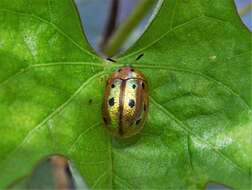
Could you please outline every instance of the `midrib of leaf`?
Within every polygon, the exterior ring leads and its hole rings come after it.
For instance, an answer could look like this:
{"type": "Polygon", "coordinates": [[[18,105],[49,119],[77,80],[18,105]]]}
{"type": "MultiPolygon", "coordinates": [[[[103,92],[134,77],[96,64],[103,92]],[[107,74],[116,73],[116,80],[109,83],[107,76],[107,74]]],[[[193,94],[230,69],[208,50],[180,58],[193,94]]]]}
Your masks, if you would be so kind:
{"type": "Polygon", "coordinates": [[[171,71],[178,72],[190,73],[191,74],[200,76],[208,80],[212,81],[217,84],[220,85],[226,90],[238,98],[239,98],[240,102],[247,108],[250,114],[252,114],[252,111],[247,102],[236,92],[229,86],[223,83],[223,82],[216,79],[211,76],[208,75],[198,71],[194,71],[189,69],[176,68],[169,66],[157,66],[153,65],[139,64],[138,65],[134,65],[134,67],[143,68],[160,69],[171,71]]]}
{"type": "Polygon", "coordinates": [[[4,80],[0,82],[0,88],[5,85],[11,80],[14,79],[19,76],[19,75],[24,73],[30,70],[31,69],[40,67],[44,67],[59,66],[65,65],[66,66],[70,66],[87,65],[99,67],[103,67],[105,66],[99,63],[85,62],[48,62],[46,63],[41,63],[30,65],[26,67],[22,68],[18,71],[4,80]]]}

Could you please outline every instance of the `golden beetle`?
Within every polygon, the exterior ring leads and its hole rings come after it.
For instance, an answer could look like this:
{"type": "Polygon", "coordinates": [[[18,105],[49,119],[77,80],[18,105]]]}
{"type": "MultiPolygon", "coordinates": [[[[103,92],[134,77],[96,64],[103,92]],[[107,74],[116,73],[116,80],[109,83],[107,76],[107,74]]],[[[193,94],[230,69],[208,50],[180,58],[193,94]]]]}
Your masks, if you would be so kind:
{"type": "Polygon", "coordinates": [[[107,81],[104,98],[103,107],[103,118],[105,127],[112,135],[117,137],[124,138],[130,137],[140,132],[144,125],[147,116],[148,110],[149,101],[148,94],[148,86],[147,81],[143,73],[129,66],[121,68],[115,72],[111,74],[107,81]]]}

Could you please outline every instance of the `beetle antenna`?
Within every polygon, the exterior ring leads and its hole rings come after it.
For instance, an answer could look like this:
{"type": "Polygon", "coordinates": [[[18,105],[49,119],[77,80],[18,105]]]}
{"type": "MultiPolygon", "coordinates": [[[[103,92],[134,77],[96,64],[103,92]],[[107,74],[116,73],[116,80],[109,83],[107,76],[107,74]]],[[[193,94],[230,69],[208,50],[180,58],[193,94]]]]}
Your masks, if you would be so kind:
{"type": "Polygon", "coordinates": [[[108,57],[106,60],[110,61],[115,63],[116,61],[113,59],[108,57]]]}
{"type": "Polygon", "coordinates": [[[140,58],[144,56],[144,53],[140,54],[136,59],[136,61],[140,59],[140,58]]]}

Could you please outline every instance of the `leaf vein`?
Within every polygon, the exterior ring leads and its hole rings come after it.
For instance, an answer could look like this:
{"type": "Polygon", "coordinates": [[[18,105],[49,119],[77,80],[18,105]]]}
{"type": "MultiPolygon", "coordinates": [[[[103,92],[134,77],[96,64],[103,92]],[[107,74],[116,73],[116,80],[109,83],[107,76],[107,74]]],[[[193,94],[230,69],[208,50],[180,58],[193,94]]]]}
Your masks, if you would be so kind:
{"type": "Polygon", "coordinates": [[[32,65],[34,67],[43,67],[54,66],[58,66],[67,65],[72,66],[87,65],[100,67],[104,67],[104,65],[99,63],[90,62],[86,62],[80,61],[81,62],[75,61],[77,62],[73,61],[75,62],[52,62],[40,63],[32,65]]]}
{"type": "Polygon", "coordinates": [[[100,126],[100,122],[98,122],[94,124],[89,127],[85,130],[74,140],[72,145],[69,149],[69,153],[72,152],[74,147],[82,137],[82,136],[86,134],[94,128],[98,126],[99,124],[100,126]]]}
{"type": "Polygon", "coordinates": [[[98,185],[102,178],[106,176],[107,172],[105,171],[104,173],[99,176],[93,184],[91,188],[92,189],[93,189],[98,185]]]}
{"type": "Polygon", "coordinates": [[[33,68],[43,67],[58,66],[66,65],[69,66],[74,66],[87,65],[99,67],[105,67],[101,64],[89,62],[49,62],[47,63],[40,63],[32,65],[26,66],[28,67],[23,67],[17,71],[17,72],[3,80],[0,84],[0,87],[5,85],[6,84],[11,80],[15,78],[19,75],[24,73],[29,70],[33,68]]]}
{"type": "Polygon", "coordinates": [[[183,27],[184,26],[188,24],[190,24],[196,20],[203,18],[205,17],[203,16],[198,16],[200,17],[196,17],[181,24],[175,27],[170,30],[169,30],[163,34],[158,38],[147,45],[145,47],[141,48],[138,50],[120,58],[120,60],[122,60],[128,57],[133,56],[140,53],[141,52],[149,48],[157,43],[167,36],[168,34],[173,32],[178,29],[183,27]]]}
{"type": "Polygon", "coordinates": [[[202,142],[207,145],[219,155],[225,160],[227,161],[235,168],[241,173],[247,174],[239,165],[226,156],[223,152],[219,151],[217,147],[216,147],[212,144],[206,141],[198,135],[191,130],[190,130],[188,125],[179,119],[174,115],[166,108],[162,105],[157,102],[153,97],[150,97],[151,102],[157,107],[161,110],[169,117],[179,124],[179,125],[181,128],[182,129],[189,134],[190,134],[202,142]]]}
{"type": "Polygon", "coordinates": [[[42,22],[49,25],[55,29],[60,34],[68,39],[69,41],[83,52],[86,54],[96,58],[99,58],[87,50],[82,47],[81,46],[81,45],[74,40],[66,33],[55,24],[54,23],[43,18],[34,14],[32,14],[21,12],[16,11],[8,9],[5,9],[1,8],[0,11],[12,14],[15,14],[21,16],[31,17],[37,20],[38,21],[42,22]]]}
{"type": "Polygon", "coordinates": [[[115,181],[116,180],[123,185],[129,186],[127,187],[129,188],[134,189],[138,189],[136,188],[134,188],[134,186],[124,179],[118,175],[114,174],[115,177],[115,181]]]}
{"type": "MultiPolygon", "coordinates": [[[[103,72],[99,72],[88,79],[72,94],[69,98],[54,111],[45,118],[38,124],[30,130],[24,138],[22,142],[9,154],[10,157],[12,153],[14,153],[20,149],[25,143],[29,141],[33,134],[42,127],[43,127],[45,123],[51,119],[56,115],[60,113],[81,91],[84,88],[94,79],[98,77],[103,75],[105,73],[103,72]]],[[[6,161],[8,158],[7,156],[7,158],[6,161]]]]}
{"type": "Polygon", "coordinates": [[[169,34],[187,25],[189,25],[194,22],[203,18],[207,18],[218,21],[219,22],[221,22],[226,23],[227,21],[217,18],[210,16],[204,15],[200,15],[200,16],[193,18],[192,19],[185,22],[176,26],[171,29],[167,31],[158,38],[155,40],[154,40],[144,47],[129,54],[120,58],[122,60],[131,56],[133,56],[140,53],[141,52],[151,47],[160,41],[164,38],[169,34]]]}
{"type": "Polygon", "coordinates": [[[15,73],[8,77],[2,81],[1,80],[0,87],[0,88],[6,84],[13,79],[17,77],[17,76],[22,74],[29,70],[31,67],[32,66],[26,66],[28,67],[23,67],[20,69],[15,73]]]}
{"type": "Polygon", "coordinates": [[[252,111],[248,103],[236,92],[229,86],[224,83],[223,82],[216,79],[211,76],[208,75],[201,72],[189,70],[187,69],[176,68],[167,66],[163,66],[147,65],[134,65],[134,67],[145,68],[159,69],[168,70],[176,72],[180,72],[189,73],[194,75],[198,75],[206,79],[214,82],[219,85],[220,85],[226,90],[230,93],[239,98],[240,100],[243,104],[248,110],[251,115],[251,111],[252,111]]]}

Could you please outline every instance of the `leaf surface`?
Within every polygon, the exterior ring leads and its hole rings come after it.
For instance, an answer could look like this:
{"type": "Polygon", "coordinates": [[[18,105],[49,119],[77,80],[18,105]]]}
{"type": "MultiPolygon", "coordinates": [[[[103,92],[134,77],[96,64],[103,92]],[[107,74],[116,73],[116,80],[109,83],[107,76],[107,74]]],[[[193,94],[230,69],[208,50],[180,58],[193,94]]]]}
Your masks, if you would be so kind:
{"type": "Polygon", "coordinates": [[[53,154],[62,154],[72,160],[90,187],[94,189],[104,188],[111,189],[202,189],[207,182],[218,182],[238,189],[251,188],[251,162],[252,157],[251,132],[252,119],[251,110],[251,35],[241,23],[231,0],[181,1],[170,0],[164,1],[154,20],[139,41],[123,55],[119,59],[120,64],[112,65],[103,61],[93,53],[83,34],[78,16],[71,0],[41,0],[35,3],[24,0],[9,1],[3,0],[0,4],[0,133],[1,138],[0,149],[0,188],[5,187],[19,177],[28,174],[39,160],[53,154]],[[106,75],[121,64],[132,64],[143,71],[149,80],[150,92],[150,105],[149,116],[143,132],[133,140],[122,142],[111,138],[101,126],[101,107],[106,75]],[[141,60],[134,63],[134,59],[141,53],[145,54],[141,60]]]}
{"type": "MultiPolygon", "coordinates": [[[[190,187],[195,188],[202,188],[210,181],[224,184],[231,187],[245,189],[251,188],[252,145],[251,140],[252,129],[251,104],[251,34],[241,22],[236,12],[233,1],[220,0],[222,1],[165,1],[155,19],[137,43],[123,55],[119,61],[130,64],[139,54],[144,53],[144,57],[139,61],[133,64],[136,68],[141,68],[150,78],[151,111],[146,130],[150,130],[149,134],[154,134],[153,129],[159,131],[158,139],[164,147],[161,154],[170,153],[172,149],[177,154],[170,158],[158,156],[159,164],[163,165],[164,171],[170,174],[174,171],[172,177],[167,180],[167,175],[163,173],[157,178],[163,180],[160,184],[173,189],[190,187]],[[170,136],[175,138],[176,147],[172,148],[170,143],[166,144],[170,136]],[[168,159],[171,164],[166,164],[168,159]]],[[[150,187],[153,182],[149,178],[149,184],[145,181],[146,187],[150,187]]],[[[160,166],[153,174],[157,176],[160,170],[160,166]]],[[[149,153],[147,149],[145,153],[147,158],[149,153]]]]}

